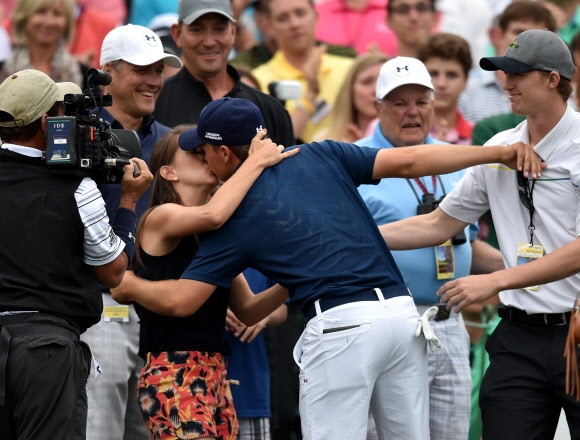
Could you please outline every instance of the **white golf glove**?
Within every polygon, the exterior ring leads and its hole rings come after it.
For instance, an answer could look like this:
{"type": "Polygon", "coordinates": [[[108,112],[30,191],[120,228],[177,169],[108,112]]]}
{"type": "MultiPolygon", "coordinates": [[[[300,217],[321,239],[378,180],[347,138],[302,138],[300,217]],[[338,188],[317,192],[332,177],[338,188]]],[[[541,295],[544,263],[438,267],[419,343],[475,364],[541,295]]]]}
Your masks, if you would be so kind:
{"type": "Polygon", "coordinates": [[[415,335],[418,338],[422,332],[427,341],[432,352],[442,347],[441,343],[435,334],[429,321],[431,319],[437,314],[438,309],[435,305],[426,310],[423,315],[419,318],[415,335]]]}

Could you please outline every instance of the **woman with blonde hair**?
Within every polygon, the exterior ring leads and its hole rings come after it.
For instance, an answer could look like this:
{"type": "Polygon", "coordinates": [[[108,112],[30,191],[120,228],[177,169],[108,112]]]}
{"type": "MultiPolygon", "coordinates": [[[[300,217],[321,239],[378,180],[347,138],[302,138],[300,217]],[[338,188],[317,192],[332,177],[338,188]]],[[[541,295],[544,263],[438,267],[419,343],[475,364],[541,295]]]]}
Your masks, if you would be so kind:
{"type": "Polygon", "coordinates": [[[56,82],[73,82],[83,87],[83,67],[67,49],[67,45],[73,40],[75,21],[75,0],[18,0],[12,20],[12,32],[13,48],[0,73],[0,81],[17,71],[32,68],[42,71],[48,75],[56,82]]]}
{"type": "Polygon", "coordinates": [[[315,136],[316,140],[331,139],[351,143],[366,136],[373,129],[377,114],[374,104],[376,84],[381,66],[388,60],[387,56],[381,53],[368,53],[357,58],[347,74],[343,83],[337,94],[336,100],[329,118],[329,123],[326,129],[315,136]]]}

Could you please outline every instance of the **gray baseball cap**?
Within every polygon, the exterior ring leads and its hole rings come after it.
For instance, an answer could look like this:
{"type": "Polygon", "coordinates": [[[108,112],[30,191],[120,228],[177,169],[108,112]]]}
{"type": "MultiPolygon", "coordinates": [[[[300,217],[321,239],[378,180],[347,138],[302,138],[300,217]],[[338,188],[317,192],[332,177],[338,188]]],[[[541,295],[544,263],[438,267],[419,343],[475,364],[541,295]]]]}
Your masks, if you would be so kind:
{"type": "Polygon", "coordinates": [[[482,58],[479,64],[482,69],[490,71],[502,70],[507,73],[523,73],[537,70],[558,72],[560,76],[568,80],[572,79],[575,68],[569,48],[563,40],[556,34],[546,29],[535,29],[522,32],[513,40],[503,56],[482,58]]]}
{"type": "Polygon", "coordinates": [[[179,0],[178,7],[178,19],[188,25],[192,24],[196,20],[203,15],[210,13],[215,13],[220,14],[226,17],[231,21],[234,21],[233,13],[231,5],[231,0],[179,0]]]}

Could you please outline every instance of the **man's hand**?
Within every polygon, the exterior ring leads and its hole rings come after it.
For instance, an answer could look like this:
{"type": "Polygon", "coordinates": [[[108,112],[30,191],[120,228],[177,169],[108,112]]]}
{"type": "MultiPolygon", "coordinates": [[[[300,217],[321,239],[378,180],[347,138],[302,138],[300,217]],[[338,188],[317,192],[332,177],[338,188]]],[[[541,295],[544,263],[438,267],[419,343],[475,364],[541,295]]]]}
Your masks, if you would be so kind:
{"type": "Polygon", "coordinates": [[[546,167],[545,163],[541,162],[534,150],[532,146],[519,142],[503,147],[500,153],[499,162],[504,164],[509,167],[518,171],[523,171],[524,177],[530,177],[533,179],[541,177],[541,171],[546,167]]]}
{"type": "Polygon", "coordinates": [[[153,177],[145,161],[138,158],[131,158],[131,164],[125,166],[121,183],[121,201],[119,207],[127,208],[133,210],[134,210],[137,202],[141,196],[149,187],[153,177]],[[139,169],[139,175],[135,177],[134,174],[135,164],[139,169]]]}
{"type": "Polygon", "coordinates": [[[474,275],[461,278],[445,283],[437,292],[438,295],[442,295],[441,302],[446,304],[448,310],[457,305],[454,311],[459,312],[465,307],[474,303],[487,300],[499,293],[499,289],[495,287],[492,281],[492,274],[488,275],[474,275]]]}
{"type": "Polygon", "coordinates": [[[133,271],[127,270],[124,275],[122,282],[116,288],[110,289],[111,295],[114,300],[118,303],[123,304],[130,304],[134,302],[134,301],[130,294],[129,294],[132,281],[137,278],[133,271]]]}
{"type": "Polygon", "coordinates": [[[313,102],[315,102],[316,98],[320,92],[320,85],[318,80],[320,68],[322,60],[322,55],[327,51],[327,45],[322,44],[313,48],[308,55],[306,60],[303,64],[301,70],[307,82],[307,98],[313,102]]]}
{"type": "Polygon", "coordinates": [[[299,153],[300,149],[296,148],[284,152],[284,146],[275,144],[271,139],[265,138],[266,134],[265,128],[257,133],[252,140],[249,152],[249,159],[264,168],[270,167],[289,157],[293,156],[299,153]]]}

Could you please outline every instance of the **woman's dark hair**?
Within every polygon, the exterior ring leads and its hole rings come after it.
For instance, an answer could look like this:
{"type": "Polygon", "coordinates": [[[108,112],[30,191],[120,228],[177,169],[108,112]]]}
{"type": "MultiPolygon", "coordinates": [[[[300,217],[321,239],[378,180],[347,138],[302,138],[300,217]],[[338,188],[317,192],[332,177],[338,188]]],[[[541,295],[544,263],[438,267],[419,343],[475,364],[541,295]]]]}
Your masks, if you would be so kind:
{"type": "Polygon", "coordinates": [[[178,142],[179,135],[185,131],[195,126],[193,125],[179,125],[174,128],[164,135],[156,144],[152,152],[150,163],[150,170],[154,177],[152,185],[151,196],[148,209],[141,217],[138,224],[136,235],[136,257],[141,266],[144,266],[140,253],[140,240],[145,220],[150,212],[157,206],[167,203],[174,203],[183,205],[183,202],[171,183],[161,176],[160,171],[162,167],[171,164],[179,147],[178,142]]]}

